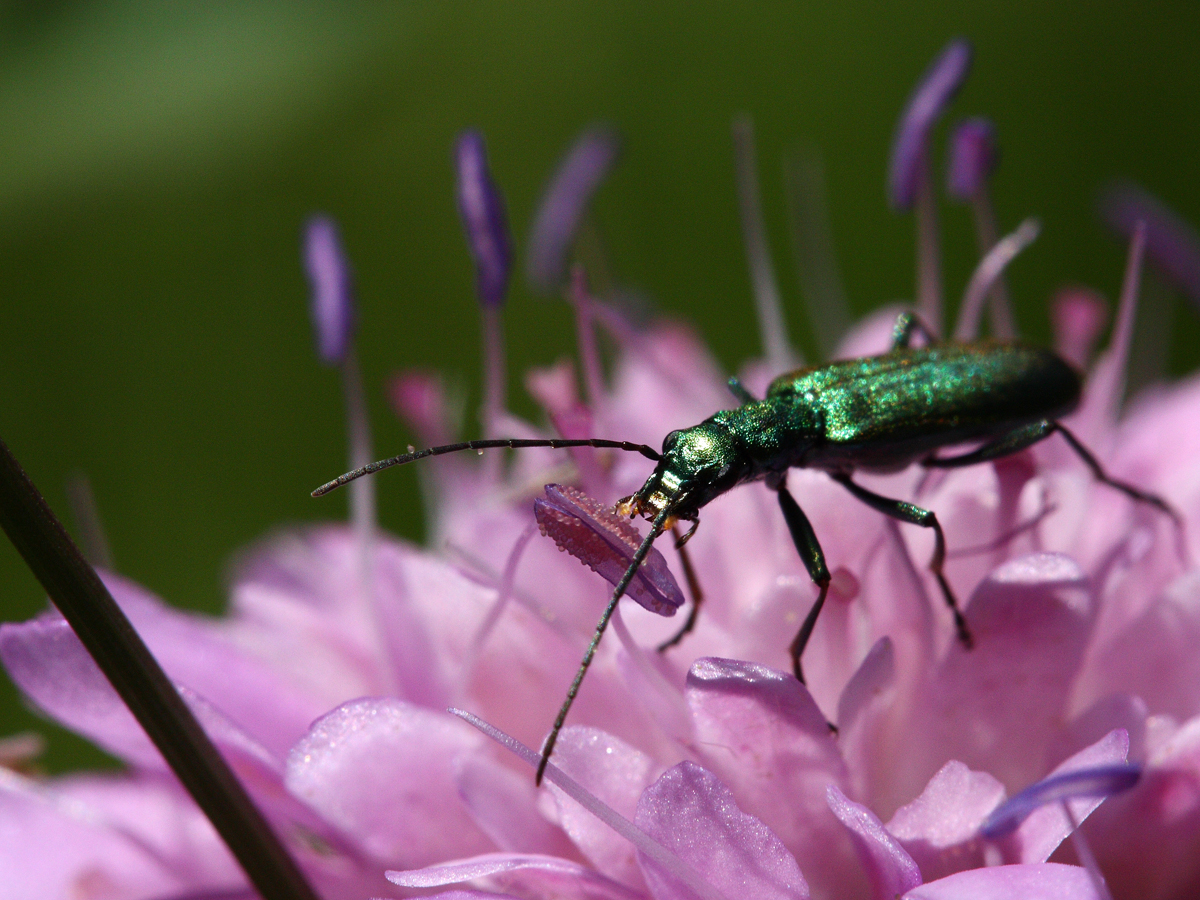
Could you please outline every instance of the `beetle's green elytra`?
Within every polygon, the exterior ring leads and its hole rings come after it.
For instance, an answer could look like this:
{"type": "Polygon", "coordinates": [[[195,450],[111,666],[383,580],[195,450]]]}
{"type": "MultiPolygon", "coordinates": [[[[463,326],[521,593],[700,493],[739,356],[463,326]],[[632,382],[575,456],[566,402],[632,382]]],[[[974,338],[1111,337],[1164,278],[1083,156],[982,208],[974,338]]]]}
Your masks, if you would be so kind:
{"type": "MultiPolygon", "coordinates": [[[[806,515],[787,489],[786,474],[792,467],[824,470],[860,501],[894,519],[933,530],[936,544],[929,566],[953,615],[958,639],[969,648],[972,635],[943,571],[946,552],[945,534],[934,513],[906,501],[878,495],[852,480],[855,471],[890,472],[917,463],[928,467],[949,468],[978,464],[1011,455],[1059,431],[1098,480],[1171,516],[1179,528],[1183,519],[1160,497],[1109,477],[1092,454],[1057,420],[1077,406],[1082,390],[1081,374],[1054,352],[1011,342],[934,343],[916,318],[906,312],[896,322],[892,349],[883,355],[838,361],[776,377],[762,399],[755,399],[733,378],[729,386],[741,405],[718,412],[696,426],[671,432],[664,439],[661,454],[644,445],[601,439],[526,439],[469,441],[422,450],[383,460],[343,475],[313,492],[318,496],[363,475],[430,456],[503,447],[606,447],[638,452],[656,462],[642,488],[615,504],[621,514],[644,517],[653,523],[614,590],[543,747],[537,777],[539,782],[556,740],[616,605],[656,538],[682,520],[692,528],[676,541],[681,548],[697,527],[701,507],[739,485],[760,480],[775,492],[795,547],[819,593],[790,646],[794,675],[803,682],[801,658],[832,581],[819,541],[806,515]],[[973,444],[977,447],[957,456],[938,456],[942,449],[973,444]],[[914,348],[910,341],[916,333],[924,333],[928,345],[914,348]]],[[[683,629],[659,649],[674,645],[693,626],[700,595],[683,629]]]]}

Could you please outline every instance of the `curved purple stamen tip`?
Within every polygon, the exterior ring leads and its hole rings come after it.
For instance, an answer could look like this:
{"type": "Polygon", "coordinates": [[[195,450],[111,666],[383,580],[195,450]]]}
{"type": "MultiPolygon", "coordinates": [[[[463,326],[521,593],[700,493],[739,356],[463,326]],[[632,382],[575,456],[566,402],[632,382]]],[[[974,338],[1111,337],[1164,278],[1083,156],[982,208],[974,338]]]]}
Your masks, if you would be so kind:
{"type": "Polygon", "coordinates": [[[1114,230],[1127,238],[1131,237],[1138,222],[1145,222],[1145,251],[1165,275],[1196,304],[1200,304],[1200,237],[1194,228],[1161,201],[1135,184],[1126,182],[1111,186],[1101,197],[1100,210],[1105,222],[1114,230]]]}
{"type": "Polygon", "coordinates": [[[486,148],[482,134],[469,129],[460,135],[456,148],[457,200],[470,252],[476,266],[478,297],[485,306],[498,307],[504,303],[511,267],[511,244],[503,198],[491,177],[487,162],[486,148]]]}
{"type": "Polygon", "coordinates": [[[555,293],[566,279],[569,252],[576,233],[592,196],[617,159],[620,148],[620,138],[616,131],[605,125],[596,125],[589,128],[578,137],[560,164],[544,194],[530,233],[526,270],[527,280],[536,291],[547,294],[555,293]]]}
{"type": "MultiPolygon", "coordinates": [[[[574,556],[610,583],[616,585],[624,573],[643,539],[641,534],[623,517],[577,488],[548,483],[544,489],[547,497],[534,500],[535,517],[543,534],[552,538],[560,549],[574,556]]],[[[664,616],[671,616],[684,602],[683,595],[660,552],[652,547],[635,577],[627,587],[626,594],[648,610],[664,616]]]]}
{"type": "Polygon", "coordinates": [[[1075,798],[1104,798],[1131,789],[1141,777],[1141,767],[1125,763],[1071,771],[1049,777],[1032,785],[1001,804],[987,817],[980,829],[982,836],[991,839],[1001,838],[1016,830],[1030,814],[1043,805],[1075,798]]]}
{"type": "Polygon", "coordinates": [[[911,95],[897,126],[890,159],[888,191],[891,204],[898,212],[912,209],[923,174],[925,152],[929,131],[963,83],[969,70],[972,54],[971,43],[961,38],[951,42],[927,69],[911,95]]]}
{"type": "Polygon", "coordinates": [[[336,224],[327,216],[314,216],[306,223],[303,253],[305,267],[311,286],[310,311],[314,327],[318,356],[325,364],[339,365],[346,357],[355,325],[355,310],[352,273],[342,249],[336,224]]]}
{"type": "Polygon", "coordinates": [[[999,151],[996,143],[994,125],[982,116],[963,121],[956,126],[950,138],[947,177],[947,191],[951,196],[965,201],[973,199],[980,194],[999,162],[999,151]]]}

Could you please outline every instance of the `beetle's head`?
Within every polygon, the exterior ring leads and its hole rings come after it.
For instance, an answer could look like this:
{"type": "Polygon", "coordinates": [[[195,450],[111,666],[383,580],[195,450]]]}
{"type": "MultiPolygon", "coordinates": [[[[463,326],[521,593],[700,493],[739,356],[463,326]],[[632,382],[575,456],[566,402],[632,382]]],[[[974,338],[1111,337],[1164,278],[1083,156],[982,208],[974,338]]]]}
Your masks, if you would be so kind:
{"type": "Polygon", "coordinates": [[[618,504],[618,511],[630,516],[639,515],[651,520],[666,508],[672,518],[694,521],[701,507],[741,482],[748,474],[750,467],[729,429],[719,423],[710,420],[693,427],[671,432],[664,439],[661,459],[641,489],[618,504]]]}

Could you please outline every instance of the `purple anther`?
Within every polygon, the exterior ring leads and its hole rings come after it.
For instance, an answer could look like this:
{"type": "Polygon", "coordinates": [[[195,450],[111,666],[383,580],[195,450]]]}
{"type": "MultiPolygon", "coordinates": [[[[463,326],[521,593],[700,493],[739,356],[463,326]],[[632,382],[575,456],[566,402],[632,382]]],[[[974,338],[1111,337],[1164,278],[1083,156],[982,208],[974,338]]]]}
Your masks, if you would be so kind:
{"type": "Polygon", "coordinates": [[[1146,253],[1166,276],[1194,303],[1200,304],[1200,236],[1193,227],[1158,199],[1135,184],[1126,182],[1112,186],[1102,196],[1100,203],[1101,214],[1108,225],[1123,236],[1130,237],[1138,221],[1145,222],[1146,253]]]}
{"type": "Polygon", "coordinates": [[[327,365],[340,365],[348,353],[355,325],[355,311],[353,281],[351,270],[342,249],[336,224],[326,216],[314,216],[306,223],[304,241],[304,263],[312,288],[310,307],[319,358],[327,365]]]}
{"type": "Polygon", "coordinates": [[[526,275],[531,287],[540,293],[551,294],[559,291],[566,278],[570,249],[592,196],[616,161],[620,148],[619,134],[606,125],[593,125],[580,135],[560,164],[544,194],[530,233],[526,269],[526,275]]]}
{"type": "Polygon", "coordinates": [[[504,201],[489,172],[484,139],[479,132],[468,130],[460,135],[456,146],[457,200],[471,254],[476,266],[478,297],[485,306],[496,308],[504,303],[511,266],[511,247],[504,201]]]}
{"type": "Polygon", "coordinates": [[[889,196],[892,206],[899,211],[906,211],[912,208],[922,179],[926,146],[929,132],[944,109],[962,85],[969,70],[972,54],[971,44],[964,39],[956,39],[949,44],[927,69],[911,95],[900,120],[893,140],[889,172],[889,196]]]}
{"type": "Polygon", "coordinates": [[[1132,788],[1141,777],[1141,768],[1135,764],[1123,763],[1071,771],[1052,776],[1034,784],[999,805],[986,819],[980,829],[982,836],[991,839],[998,839],[1015,831],[1028,816],[1043,805],[1078,798],[1105,798],[1132,788]]]}
{"type": "MultiPolygon", "coordinates": [[[[560,549],[571,554],[613,585],[618,583],[643,539],[642,535],[623,517],[577,488],[548,483],[545,487],[546,497],[534,500],[535,517],[543,534],[553,539],[560,549]]],[[[652,548],[626,591],[627,595],[647,609],[660,615],[671,616],[684,602],[683,594],[670,572],[662,553],[652,548]]]]}
{"type": "Polygon", "coordinates": [[[995,129],[990,121],[980,116],[960,122],[952,132],[949,144],[949,159],[947,171],[947,191],[950,196],[966,201],[976,198],[985,188],[999,161],[999,152],[995,138],[995,129]]]}

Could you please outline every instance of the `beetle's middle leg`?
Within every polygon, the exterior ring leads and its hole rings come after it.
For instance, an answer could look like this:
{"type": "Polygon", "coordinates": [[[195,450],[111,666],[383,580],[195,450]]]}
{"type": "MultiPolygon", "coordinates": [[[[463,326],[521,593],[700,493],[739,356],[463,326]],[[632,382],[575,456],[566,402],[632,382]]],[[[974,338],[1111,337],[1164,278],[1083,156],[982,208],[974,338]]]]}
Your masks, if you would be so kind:
{"type": "Polygon", "coordinates": [[[969,649],[974,644],[965,620],[943,571],[946,549],[944,532],[934,513],[908,502],[887,498],[869,491],[856,483],[846,474],[831,473],[831,477],[849,490],[857,499],[880,512],[899,521],[933,529],[935,536],[935,549],[929,567],[937,580],[945,599],[953,614],[959,640],[969,649]]]}
{"type": "Polygon", "coordinates": [[[794,544],[812,580],[819,590],[819,594],[789,648],[795,676],[801,683],[805,683],[801,663],[801,657],[829,591],[831,579],[823,553],[810,522],[781,479],[778,484],[768,484],[776,490],[785,520],[794,544]]]}

